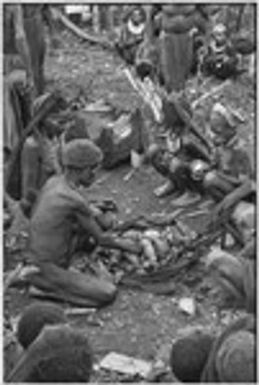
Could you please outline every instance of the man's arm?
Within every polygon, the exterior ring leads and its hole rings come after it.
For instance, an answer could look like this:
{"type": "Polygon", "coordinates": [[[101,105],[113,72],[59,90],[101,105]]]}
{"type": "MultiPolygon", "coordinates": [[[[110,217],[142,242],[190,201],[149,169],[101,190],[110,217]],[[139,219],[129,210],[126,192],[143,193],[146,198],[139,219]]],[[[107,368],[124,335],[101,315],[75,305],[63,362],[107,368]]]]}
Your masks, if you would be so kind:
{"type": "Polygon", "coordinates": [[[256,193],[256,185],[254,181],[252,180],[246,180],[240,186],[236,188],[225,197],[216,207],[213,215],[215,219],[219,217],[222,217],[225,213],[225,215],[230,212],[230,210],[234,208],[236,204],[237,204],[242,200],[252,193],[256,193]]]}
{"type": "Polygon", "coordinates": [[[125,239],[121,239],[108,232],[103,232],[101,228],[98,224],[96,220],[91,216],[87,216],[80,212],[76,215],[81,225],[86,231],[88,233],[93,236],[100,246],[101,246],[113,249],[119,249],[123,251],[126,251],[134,253],[139,253],[141,250],[141,245],[136,244],[132,241],[125,239]]]}
{"type": "Polygon", "coordinates": [[[247,180],[238,187],[228,194],[224,200],[226,199],[227,205],[226,209],[232,208],[233,207],[239,202],[243,199],[244,199],[250,194],[257,191],[256,190],[255,182],[251,180],[247,180]]]}

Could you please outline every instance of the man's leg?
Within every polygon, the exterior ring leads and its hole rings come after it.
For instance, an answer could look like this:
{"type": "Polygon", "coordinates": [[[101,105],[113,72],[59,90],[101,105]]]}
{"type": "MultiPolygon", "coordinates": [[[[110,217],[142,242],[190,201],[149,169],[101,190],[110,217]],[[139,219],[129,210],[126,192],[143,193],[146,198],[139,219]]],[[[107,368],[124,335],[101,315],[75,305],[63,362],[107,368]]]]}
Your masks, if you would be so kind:
{"type": "Polygon", "coordinates": [[[205,191],[209,193],[212,197],[214,199],[217,201],[221,200],[234,189],[234,186],[229,182],[223,178],[221,178],[217,171],[211,171],[206,174],[206,175],[204,179],[203,184],[205,191]]]}
{"type": "Polygon", "coordinates": [[[116,293],[116,287],[111,281],[106,278],[101,277],[97,277],[72,270],[66,270],[50,263],[40,265],[40,273],[33,275],[29,278],[29,282],[33,285],[42,290],[44,290],[51,295],[51,297],[80,306],[91,307],[100,307],[108,304],[114,300],[116,293]]]}

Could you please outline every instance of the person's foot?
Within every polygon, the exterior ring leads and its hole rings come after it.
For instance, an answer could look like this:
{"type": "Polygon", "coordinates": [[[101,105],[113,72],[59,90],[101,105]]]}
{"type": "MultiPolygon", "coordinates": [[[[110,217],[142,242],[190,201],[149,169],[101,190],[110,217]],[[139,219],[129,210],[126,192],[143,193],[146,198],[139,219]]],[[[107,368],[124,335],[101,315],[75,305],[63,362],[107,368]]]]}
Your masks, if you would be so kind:
{"type": "Polygon", "coordinates": [[[171,181],[167,181],[164,185],[160,186],[154,190],[154,192],[155,196],[161,198],[166,196],[174,192],[175,191],[175,187],[173,183],[171,181]]]}
{"type": "Polygon", "coordinates": [[[182,195],[172,201],[173,205],[179,207],[183,207],[191,205],[196,204],[201,201],[201,197],[199,194],[187,191],[182,194],[182,195]]]}

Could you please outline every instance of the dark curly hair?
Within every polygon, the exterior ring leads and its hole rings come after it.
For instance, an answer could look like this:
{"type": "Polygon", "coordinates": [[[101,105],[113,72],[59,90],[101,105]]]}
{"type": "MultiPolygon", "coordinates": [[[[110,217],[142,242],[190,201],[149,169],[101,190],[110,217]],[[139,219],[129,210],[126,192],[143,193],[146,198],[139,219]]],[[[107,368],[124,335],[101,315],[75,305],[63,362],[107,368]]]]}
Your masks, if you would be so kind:
{"type": "Polygon", "coordinates": [[[65,314],[62,308],[56,305],[49,303],[36,303],[30,305],[24,310],[18,323],[17,332],[17,337],[19,342],[25,350],[27,349],[38,336],[42,330],[44,326],[48,325],[52,325],[66,323],[67,321],[65,314]]]}
{"type": "Polygon", "coordinates": [[[214,340],[214,337],[208,334],[204,334],[196,330],[195,332],[187,336],[180,338],[173,344],[171,352],[170,360],[170,364],[172,371],[179,381],[183,382],[200,382],[200,378],[209,354],[212,344],[214,340]]]}

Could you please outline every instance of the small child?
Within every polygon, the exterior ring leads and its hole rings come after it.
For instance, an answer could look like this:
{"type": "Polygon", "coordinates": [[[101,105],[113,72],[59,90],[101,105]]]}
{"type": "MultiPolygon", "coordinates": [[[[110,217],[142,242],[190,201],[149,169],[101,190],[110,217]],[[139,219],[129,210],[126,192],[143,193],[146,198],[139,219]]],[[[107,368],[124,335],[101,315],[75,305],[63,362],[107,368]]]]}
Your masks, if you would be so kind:
{"type": "Polygon", "coordinates": [[[218,78],[223,80],[234,75],[236,75],[238,60],[235,50],[227,36],[227,30],[224,24],[217,24],[214,28],[212,32],[212,38],[202,62],[201,69],[204,74],[209,76],[213,75],[218,78]]]}

